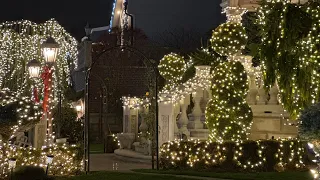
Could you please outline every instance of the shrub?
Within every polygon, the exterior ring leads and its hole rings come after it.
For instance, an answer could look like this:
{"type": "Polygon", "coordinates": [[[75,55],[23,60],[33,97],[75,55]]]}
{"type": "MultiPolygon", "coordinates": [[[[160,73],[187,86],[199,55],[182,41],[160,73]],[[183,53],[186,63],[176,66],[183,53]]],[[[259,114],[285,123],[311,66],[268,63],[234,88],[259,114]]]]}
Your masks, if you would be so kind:
{"type": "Polygon", "coordinates": [[[222,24],[213,31],[213,33],[212,37],[210,41],[211,41],[212,48],[218,53],[223,56],[228,56],[233,55],[240,51],[244,49],[246,44],[247,44],[247,38],[248,38],[246,34],[245,29],[240,23],[231,22],[227,22],[223,24],[222,24]]]}
{"type": "Polygon", "coordinates": [[[260,141],[246,141],[242,143],[230,142],[219,143],[215,142],[193,141],[177,141],[165,143],[161,148],[160,163],[161,168],[166,169],[190,169],[199,170],[222,171],[248,171],[261,172],[304,169],[305,166],[302,162],[304,152],[303,143],[297,140],[281,140],[277,141],[273,140],[262,140],[260,141]]]}
{"type": "Polygon", "coordinates": [[[319,140],[320,138],[320,103],[313,105],[303,111],[300,117],[301,123],[299,126],[299,135],[303,140],[310,141],[319,140]]]}

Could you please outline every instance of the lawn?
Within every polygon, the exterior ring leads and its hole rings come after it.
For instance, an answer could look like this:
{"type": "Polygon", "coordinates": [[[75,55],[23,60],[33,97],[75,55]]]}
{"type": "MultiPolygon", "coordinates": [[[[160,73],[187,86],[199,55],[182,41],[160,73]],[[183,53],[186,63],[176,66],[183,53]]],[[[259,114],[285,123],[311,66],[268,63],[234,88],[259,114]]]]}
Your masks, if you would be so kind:
{"type": "Polygon", "coordinates": [[[197,176],[204,177],[221,178],[237,180],[313,180],[312,176],[310,172],[285,172],[281,173],[273,172],[253,173],[222,173],[206,172],[186,171],[162,170],[158,171],[154,170],[140,169],[142,170],[134,170],[135,172],[152,173],[166,174],[181,175],[197,176]]]}
{"type": "Polygon", "coordinates": [[[151,175],[135,173],[112,172],[95,172],[88,175],[84,175],[72,177],[59,177],[55,179],[58,180],[165,180],[163,179],[170,180],[193,180],[195,179],[183,178],[165,175],[151,175]]]}

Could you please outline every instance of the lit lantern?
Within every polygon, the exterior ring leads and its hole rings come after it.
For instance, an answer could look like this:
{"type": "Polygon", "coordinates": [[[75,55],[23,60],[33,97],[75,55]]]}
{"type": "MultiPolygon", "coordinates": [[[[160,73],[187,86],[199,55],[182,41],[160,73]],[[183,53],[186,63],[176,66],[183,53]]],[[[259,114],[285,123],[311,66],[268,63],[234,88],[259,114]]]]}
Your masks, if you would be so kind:
{"type": "Polygon", "coordinates": [[[11,158],[8,160],[9,168],[10,169],[14,169],[16,166],[16,159],[15,158],[11,158]]]}
{"type": "Polygon", "coordinates": [[[29,76],[32,78],[39,78],[40,74],[40,70],[41,64],[40,62],[34,59],[30,61],[29,61],[27,65],[29,73],[29,76]]]}
{"type": "Polygon", "coordinates": [[[82,106],[80,105],[76,105],[76,108],[75,106],[77,113],[78,111],[78,113],[82,111],[82,106]]]}
{"type": "Polygon", "coordinates": [[[45,62],[50,65],[53,65],[55,63],[59,48],[59,44],[51,37],[49,37],[41,46],[43,50],[43,54],[45,59],[45,62]]]}
{"type": "Polygon", "coordinates": [[[53,161],[54,156],[52,155],[47,155],[46,163],[47,165],[51,165],[53,161]]]}

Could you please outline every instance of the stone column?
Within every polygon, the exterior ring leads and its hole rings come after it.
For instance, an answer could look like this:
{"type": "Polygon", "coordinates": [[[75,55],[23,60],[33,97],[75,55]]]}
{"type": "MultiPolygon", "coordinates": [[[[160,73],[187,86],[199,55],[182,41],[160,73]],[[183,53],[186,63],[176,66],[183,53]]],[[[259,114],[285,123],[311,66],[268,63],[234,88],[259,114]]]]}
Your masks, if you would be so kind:
{"type": "Polygon", "coordinates": [[[278,95],[279,91],[278,86],[276,81],[273,86],[271,88],[269,94],[270,92],[270,99],[268,103],[268,104],[273,105],[277,105],[279,104],[278,99],[278,95]]]}
{"type": "Polygon", "coordinates": [[[190,137],[190,133],[188,129],[187,130],[188,120],[187,111],[186,113],[189,103],[190,105],[190,96],[189,94],[185,96],[185,98],[180,101],[181,107],[181,115],[179,121],[180,129],[180,133],[183,134],[184,134],[188,137],[190,137]]]}
{"type": "Polygon", "coordinates": [[[197,88],[196,93],[194,93],[192,94],[194,105],[193,112],[192,110],[193,121],[190,121],[189,125],[187,126],[191,129],[203,129],[203,123],[201,121],[202,111],[200,106],[200,102],[203,97],[203,90],[201,88],[197,88]]]}
{"type": "Polygon", "coordinates": [[[249,75],[249,90],[247,96],[247,103],[250,105],[255,105],[257,102],[257,98],[258,90],[256,84],[256,78],[254,72],[250,72],[249,75]]]}
{"type": "Polygon", "coordinates": [[[258,92],[259,100],[258,99],[257,105],[265,105],[267,101],[267,94],[264,88],[264,84],[262,79],[260,85],[258,92]]]}

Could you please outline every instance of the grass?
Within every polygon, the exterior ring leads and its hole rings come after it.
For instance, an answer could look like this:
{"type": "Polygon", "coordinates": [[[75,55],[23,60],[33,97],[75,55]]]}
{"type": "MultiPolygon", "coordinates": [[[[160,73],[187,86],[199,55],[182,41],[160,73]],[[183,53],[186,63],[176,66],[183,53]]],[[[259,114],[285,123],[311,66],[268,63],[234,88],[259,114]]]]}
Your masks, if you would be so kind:
{"type": "Polygon", "coordinates": [[[55,179],[58,180],[165,180],[195,180],[193,179],[192,179],[177,177],[165,175],[153,175],[134,173],[112,172],[105,172],[101,171],[103,172],[95,172],[88,175],[83,175],[71,177],[59,177],[55,179]]]}
{"type": "Polygon", "coordinates": [[[237,180],[313,180],[312,176],[310,172],[273,172],[251,173],[228,173],[230,172],[225,173],[205,172],[190,171],[166,170],[160,170],[160,171],[144,169],[140,169],[136,170],[132,170],[136,172],[147,173],[169,174],[175,175],[179,175],[198,176],[202,177],[221,178],[237,180]]]}
{"type": "Polygon", "coordinates": [[[104,153],[104,144],[103,143],[101,144],[90,144],[90,154],[97,154],[104,153]]]}

